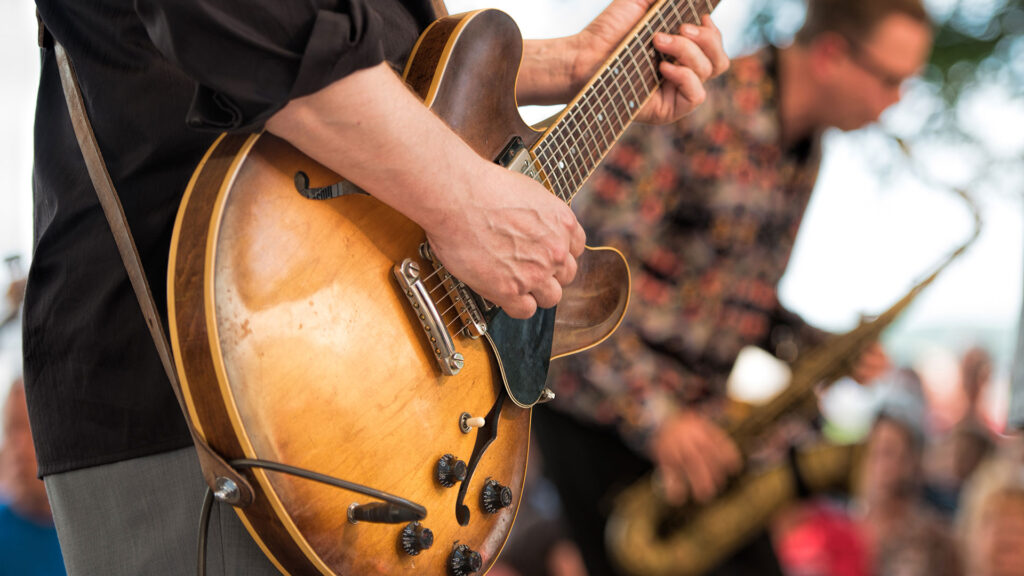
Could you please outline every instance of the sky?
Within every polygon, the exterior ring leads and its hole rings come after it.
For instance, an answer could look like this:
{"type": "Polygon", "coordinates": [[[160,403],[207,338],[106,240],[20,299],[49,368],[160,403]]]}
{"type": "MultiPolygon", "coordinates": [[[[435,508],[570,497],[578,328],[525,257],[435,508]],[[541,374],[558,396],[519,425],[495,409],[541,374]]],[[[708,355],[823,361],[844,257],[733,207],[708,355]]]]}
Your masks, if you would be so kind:
{"type": "MultiPolygon", "coordinates": [[[[915,176],[903,167],[879,171],[875,151],[884,144],[876,130],[847,134],[828,134],[821,175],[779,294],[783,303],[820,327],[837,331],[850,329],[862,316],[880,312],[905,293],[916,279],[971,233],[970,214],[962,203],[946,191],[927,184],[925,180],[962,177],[971,169],[956,146],[937,146],[920,154],[924,177],[915,176]]],[[[1024,274],[1024,211],[1020,190],[1006,190],[980,200],[984,221],[982,235],[969,252],[940,277],[886,337],[887,344],[906,362],[917,362],[932,355],[946,363],[972,341],[980,339],[995,352],[1001,377],[1005,377],[1015,340],[1024,274]]],[[[33,3],[15,0],[0,5],[0,63],[4,76],[4,89],[0,94],[0,186],[4,187],[0,213],[0,256],[20,255],[27,261],[31,248],[31,200],[32,114],[38,71],[33,3]]],[[[604,0],[448,0],[451,12],[493,6],[512,14],[528,39],[576,33],[608,3],[604,0]]],[[[1007,105],[999,92],[980,94],[960,112],[981,136],[1002,150],[1015,150],[1024,163],[1024,110],[1007,105]]],[[[732,56],[746,50],[740,34],[750,5],[746,0],[724,0],[714,14],[732,56]]],[[[912,91],[907,100],[883,117],[883,125],[910,131],[929,98],[912,91]]],[[[0,335],[0,366],[11,365],[16,344],[10,335],[0,335]]],[[[527,120],[545,118],[551,110],[524,109],[527,120]]],[[[8,281],[6,270],[0,269],[0,286],[8,281]]],[[[934,5],[948,4],[948,0],[933,0],[934,5]]]]}

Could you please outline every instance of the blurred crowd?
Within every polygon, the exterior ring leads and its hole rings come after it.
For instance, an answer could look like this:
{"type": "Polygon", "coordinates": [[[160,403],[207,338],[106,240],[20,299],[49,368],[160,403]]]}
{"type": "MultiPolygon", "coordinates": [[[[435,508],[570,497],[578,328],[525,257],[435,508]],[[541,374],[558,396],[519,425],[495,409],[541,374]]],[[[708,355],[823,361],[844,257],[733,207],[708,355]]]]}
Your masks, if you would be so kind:
{"type": "MultiPolygon", "coordinates": [[[[958,418],[938,413],[930,407],[926,387],[917,373],[907,368],[892,371],[871,384],[875,399],[871,427],[862,443],[862,452],[848,491],[812,496],[786,508],[776,517],[770,529],[775,550],[786,576],[1024,576],[1024,441],[1017,435],[1005,435],[985,412],[981,400],[992,380],[992,358],[983,347],[970,347],[960,358],[958,418]]],[[[557,514],[558,501],[543,476],[542,463],[531,462],[531,478],[523,498],[526,505],[498,566],[491,573],[497,576],[585,576],[587,572],[557,514]]]]}

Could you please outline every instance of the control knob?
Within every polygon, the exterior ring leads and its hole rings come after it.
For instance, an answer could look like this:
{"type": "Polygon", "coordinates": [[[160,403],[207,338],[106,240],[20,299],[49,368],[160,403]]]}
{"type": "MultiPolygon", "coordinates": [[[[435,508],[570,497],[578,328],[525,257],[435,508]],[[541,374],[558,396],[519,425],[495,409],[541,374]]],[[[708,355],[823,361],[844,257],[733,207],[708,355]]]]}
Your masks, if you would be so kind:
{"type": "Polygon", "coordinates": [[[494,480],[488,479],[485,483],[481,496],[481,506],[485,512],[492,514],[511,505],[512,501],[512,493],[510,489],[494,480]]]}
{"type": "Polygon", "coordinates": [[[443,487],[452,487],[457,482],[465,480],[467,473],[467,467],[465,463],[451,454],[446,454],[437,461],[435,472],[435,478],[443,487]]]}
{"type": "Polygon", "coordinates": [[[482,559],[479,553],[470,549],[466,544],[462,544],[455,547],[449,557],[448,562],[449,576],[466,576],[478,572],[482,566],[482,559]]]}
{"type": "Polygon", "coordinates": [[[416,556],[422,551],[428,549],[432,546],[434,538],[433,534],[431,530],[422,526],[419,522],[411,522],[402,529],[399,540],[400,546],[404,552],[411,556],[416,556]]]}

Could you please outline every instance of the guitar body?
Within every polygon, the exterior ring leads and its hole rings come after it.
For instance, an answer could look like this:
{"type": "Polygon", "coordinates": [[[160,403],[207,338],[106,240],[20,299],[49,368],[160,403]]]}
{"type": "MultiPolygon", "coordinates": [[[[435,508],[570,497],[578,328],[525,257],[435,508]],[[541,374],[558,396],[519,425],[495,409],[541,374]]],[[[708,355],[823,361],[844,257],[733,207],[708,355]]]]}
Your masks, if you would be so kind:
{"type": "MultiPolygon", "coordinates": [[[[259,546],[284,574],[360,575],[392,574],[447,575],[455,545],[466,545],[481,556],[480,575],[494,563],[513,525],[524,483],[532,405],[540,396],[549,358],[584,349],[607,337],[621,321],[628,293],[628,273],[617,251],[587,250],[577,281],[565,290],[566,312],[539,314],[529,321],[514,321],[499,311],[490,313],[488,335],[474,339],[459,331],[450,335],[464,362],[456,375],[440,370],[432,345],[394,273],[395,266],[409,258],[427,272],[433,265],[419,253],[426,236],[416,224],[372,197],[356,192],[314,201],[299,192],[296,175],[304,175],[310,188],[327,187],[344,180],[276,137],[266,134],[223,136],[211,148],[191,180],[176,221],[169,270],[169,324],[177,365],[190,415],[203,438],[226,459],[248,458],[274,461],[358,483],[419,503],[428,510],[422,525],[433,532],[433,545],[411,556],[398,543],[404,525],[347,521],[349,505],[376,502],[372,498],[290,475],[256,469],[246,473],[256,493],[255,503],[237,512],[259,546]],[[438,461],[448,453],[469,465],[466,479],[446,488],[435,478],[438,461]],[[510,489],[512,503],[488,514],[480,498],[489,479],[510,489]],[[463,415],[486,417],[486,425],[465,431],[460,422],[463,415]]],[[[529,146],[541,137],[519,117],[513,96],[522,41],[513,22],[498,11],[481,11],[439,20],[420,38],[406,72],[406,81],[436,113],[485,158],[494,158],[516,136],[529,146]]]]}

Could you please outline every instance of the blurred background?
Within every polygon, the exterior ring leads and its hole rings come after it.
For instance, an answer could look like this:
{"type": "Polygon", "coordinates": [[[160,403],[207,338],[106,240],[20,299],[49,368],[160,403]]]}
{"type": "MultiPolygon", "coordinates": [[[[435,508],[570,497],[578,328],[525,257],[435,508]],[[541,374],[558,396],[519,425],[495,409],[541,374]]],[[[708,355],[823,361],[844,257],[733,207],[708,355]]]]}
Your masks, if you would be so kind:
{"type": "MultiPolygon", "coordinates": [[[[972,210],[951,191],[959,187],[975,199],[983,221],[981,234],[970,250],[947,270],[884,335],[883,343],[897,364],[914,368],[921,376],[932,430],[948,430],[963,416],[967,402],[962,361],[968,349],[980,350],[991,359],[991,372],[983,379],[978,411],[993,433],[1003,432],[1010,400],[1010,381],[1020,325],[1024,267],[1024,0],[925,0],[938,28],[935,50],[924,76],[908,84],[903,102],[887,112],[879,125],[857,132],[828,134],[822,171],[780,294],[784,304],[812,323],[832,331],[847,331],[862,318],[884,311],[949,252],[972,234],[972,210]],[[909,160],[891,138],[894,134],[906,142],[914,160],[909,160]]],[[[0,290],[5,292],[24,275],[31,258],[31,197],[32,119],[39,64],[33,3],[7,0],[0,5],[0,59],[5,85],[0,94],[0,190],[4,190],[0,212],[0,290]]],[[[784,45],[803,20],[802,0],[724,0],[714,14],[732,57],[749,52],[768,41],[784,45]]],[[[503,9],[518,21],[526,38],[552,37],[575,33],[606,6],[608,0],[447,0],[452,13],[488,6],[503,9]]],[[[872,392],[856,386],[834,386],[824,408],[831,424],[852,439],[867,433],[874,414],[872,392]]],[[[14,318],[0,327],[0,398],[20,371],[20,335],[14,298],[0,301],[0,320],[14,318]]],[[[523,108],[528,121],[544,119],[558,108],[523,108]]],[[[539,485],[531,496],[542,503],[548,495],[539,485]]],[[[742,398],[751,394],[741,387],[733,392],[742,398]]]]}
{"type": "MultiPolygon", "coordinates": [[[[913,306],[885,335],[885,346],[900,364],[915,366],[924,377],[937,410],[956,410],[958,358],[968,346],[982,345],[994,358],[993,379],[982,400],[994,423],[1005,419],[1011,366],[1021,304],[1024,252],[1024,2],[1020,0],[928,0],[926,4],[940,27],[935,50],[924,78],[909,85],[903,102],[887,112],[879,126],[857,132],[829,134],[823,169],[788,272],[780,290],[785,305],[823,328],[839,331],[851,329],[862,316],[881,312],[908,290],[917,278],[972,233],[970,209],[948,189],[960,186],[978,202],[984,222],[980,239],[913,306]],[[917,157],[915,169],[884,133],[902,136],[917,157]]],[[[27,269],[31,251],[31,197],[32,117],[38,67],[33,3],[8,1],[0,6],[0,63],[5,74],[0,121],[0,188],[4,191],[0,219],[0,255],[9,261],[0,273],[0,287],[27,269]]],[[[802,22],[804,6],[800,0],[724,0],[713,15],[725,37],[729,55],[742,55],[768,40],[783,44],[802,22]]],[[[525,37],[550,37],[574,33],[607,5],[607,0],[448,0],[452,13],[486,6],[505,10],[519,22],[525,37]]],[[[6,384],[19,369],[20,345],[18,330],[10,324],[0,332],[0,383],[6,384]]],[[[527,120],[543,119],[555,110],[524,108],[527,120]]]]}

